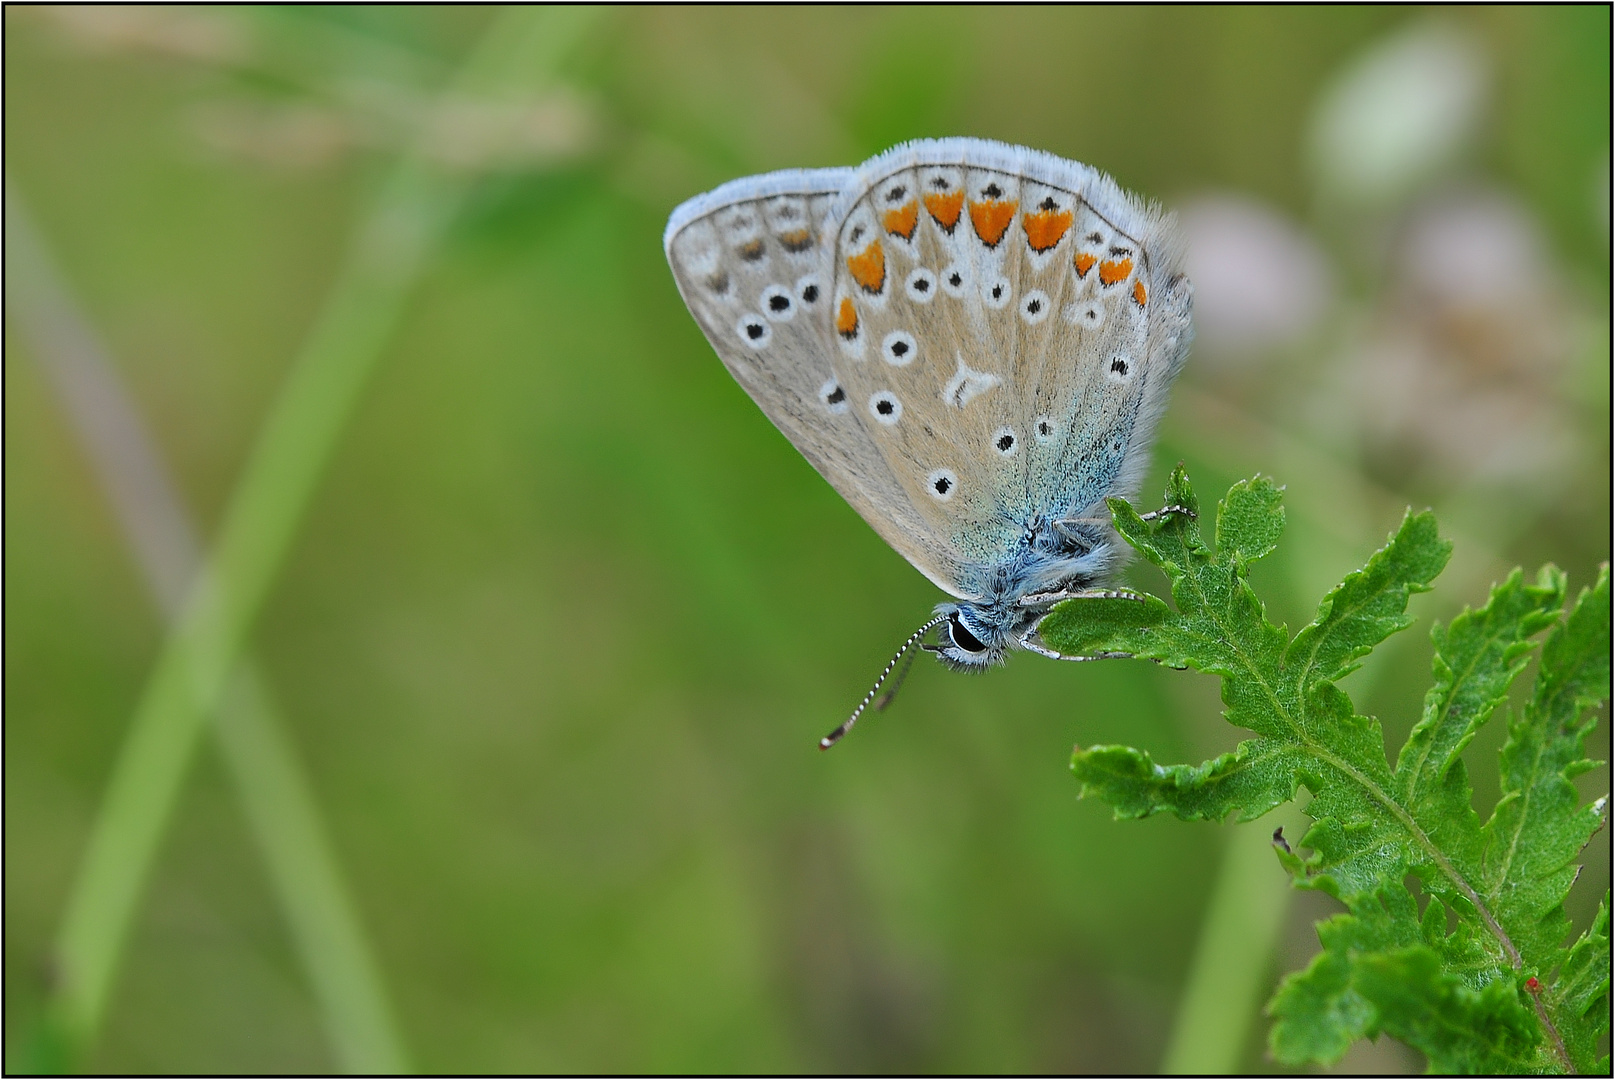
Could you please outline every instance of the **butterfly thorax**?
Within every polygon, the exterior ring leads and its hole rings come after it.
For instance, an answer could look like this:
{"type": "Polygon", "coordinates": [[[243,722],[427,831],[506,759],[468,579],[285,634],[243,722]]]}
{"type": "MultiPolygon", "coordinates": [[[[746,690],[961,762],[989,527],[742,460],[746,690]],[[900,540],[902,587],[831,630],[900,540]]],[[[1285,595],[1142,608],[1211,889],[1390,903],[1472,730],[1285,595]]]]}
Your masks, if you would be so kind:
{"type": "Polygon", "coordinates": [[[1047,518],[1027,522],[1022,549],[1008,558],[979,572],[976,599],[938,605],[936,614],[949,616],[940,629],[940,643],[934,650],[941,661],[954,669],[981,670],[1002,662],[1009,650],[1022,644],[1022,640],[1054,603],[1036,598],[1090,588],[1104,577],[1111,567],[1113,548],[1094,527],[1074,534],[1068,527],[1057,530],[1047,518]]]}

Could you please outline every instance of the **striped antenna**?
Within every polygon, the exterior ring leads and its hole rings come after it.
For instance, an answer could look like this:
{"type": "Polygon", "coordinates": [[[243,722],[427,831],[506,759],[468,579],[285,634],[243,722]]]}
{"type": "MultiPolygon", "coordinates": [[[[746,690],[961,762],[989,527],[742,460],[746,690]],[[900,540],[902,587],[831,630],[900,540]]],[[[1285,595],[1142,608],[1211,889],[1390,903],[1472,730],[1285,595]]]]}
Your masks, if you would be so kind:
{"type": "MultiPolygon", "coordinates": [[[[893,670],[914,645],[931,630],[946,620],[947,613],[936,616],[910,635],[886,666],[873,686],[847,720],[820,741],[820,750],[827,750],[841,740],[851,729],[873,700],[893,670]]],[[[880,708],[888,702],[883,701],[880,708]]]]}

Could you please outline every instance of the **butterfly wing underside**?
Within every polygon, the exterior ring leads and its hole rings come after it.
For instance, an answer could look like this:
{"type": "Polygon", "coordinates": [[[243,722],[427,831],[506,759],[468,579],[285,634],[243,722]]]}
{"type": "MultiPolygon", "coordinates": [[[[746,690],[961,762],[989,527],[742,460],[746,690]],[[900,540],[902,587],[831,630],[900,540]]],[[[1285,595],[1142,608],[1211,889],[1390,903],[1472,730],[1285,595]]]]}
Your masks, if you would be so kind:
{"type": "Polygon", "coordinates": [[[1105,496],[1134,493],[1148,460],[1148,444],[1190,340],[1190,297],[1173,223],[1086,166],[1030,150],[973,138],[907,143],[854,169],[797,171],[738,180],[680,206],[670,221],[664,244],[682,295],[729,371],[785,435],[887,542],[944,590],[966,599],[992,592],[992,571],[1024,554],[1029,522],[1076,521],[1095,545],[1110,537],[1105,496]]]}
{"type": "Polygon", "coordinates": [[[730,373],[801,453],[889,544],[944,590],[960,596],[961,559],[916,512],[843,386],[847,361],[837,348],[829,298],[833,272],[832,204],[855,173],[850,168],[783,172],[735,181],[688,202],[674,212],[664,241],[667,255],[683,299],[730,373]]]}

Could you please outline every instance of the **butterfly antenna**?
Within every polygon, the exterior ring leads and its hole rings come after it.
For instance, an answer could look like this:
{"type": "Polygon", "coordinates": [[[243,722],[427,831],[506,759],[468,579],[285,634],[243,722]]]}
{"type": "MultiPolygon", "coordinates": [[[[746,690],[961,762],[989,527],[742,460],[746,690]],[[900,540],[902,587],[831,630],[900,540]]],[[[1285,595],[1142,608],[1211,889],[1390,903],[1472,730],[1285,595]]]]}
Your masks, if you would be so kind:
{"type": "MultiPolygon", "coordinates": [[[[841,740],[851,729],[859,718],[870,705],[893,670],[916,643],[947,618],[946,613],[935,617],[911,634],[886,666],[873,686],[847,720],[820,741],[820,750],[827,750],[841,740]]],[[[908,671],[906,666],[896,685],[876,707],[882,709],[901,684],[908,671]]]]}
{"type": "Polygon", "coordinates": [[[903,663],[890,687],[878,696],[870,707],[875,711],[884,711],[892,702],[904,683],[918,654],[911,650],[906,653],[903,663]]]}

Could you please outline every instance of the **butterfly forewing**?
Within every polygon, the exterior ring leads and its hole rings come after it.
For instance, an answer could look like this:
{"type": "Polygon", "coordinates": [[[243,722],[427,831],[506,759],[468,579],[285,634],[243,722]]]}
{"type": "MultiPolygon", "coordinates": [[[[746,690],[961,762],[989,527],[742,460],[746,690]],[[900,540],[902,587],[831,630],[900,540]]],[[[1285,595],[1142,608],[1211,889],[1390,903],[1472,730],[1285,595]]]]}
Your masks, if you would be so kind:
{"type": "Polygon", "coordinates": [[[665,239],[666,252],[683,298],[730,373],[807,459],[889,543],[942,587],[959,596],[960,558],[915,511],[899,487],[842,374],[854,363],[839,347],[834,325],[831,204],[852,177],[852,170],[819,170],[773,174],[737,181],[684,204],[672,216],[665,239]]]}

